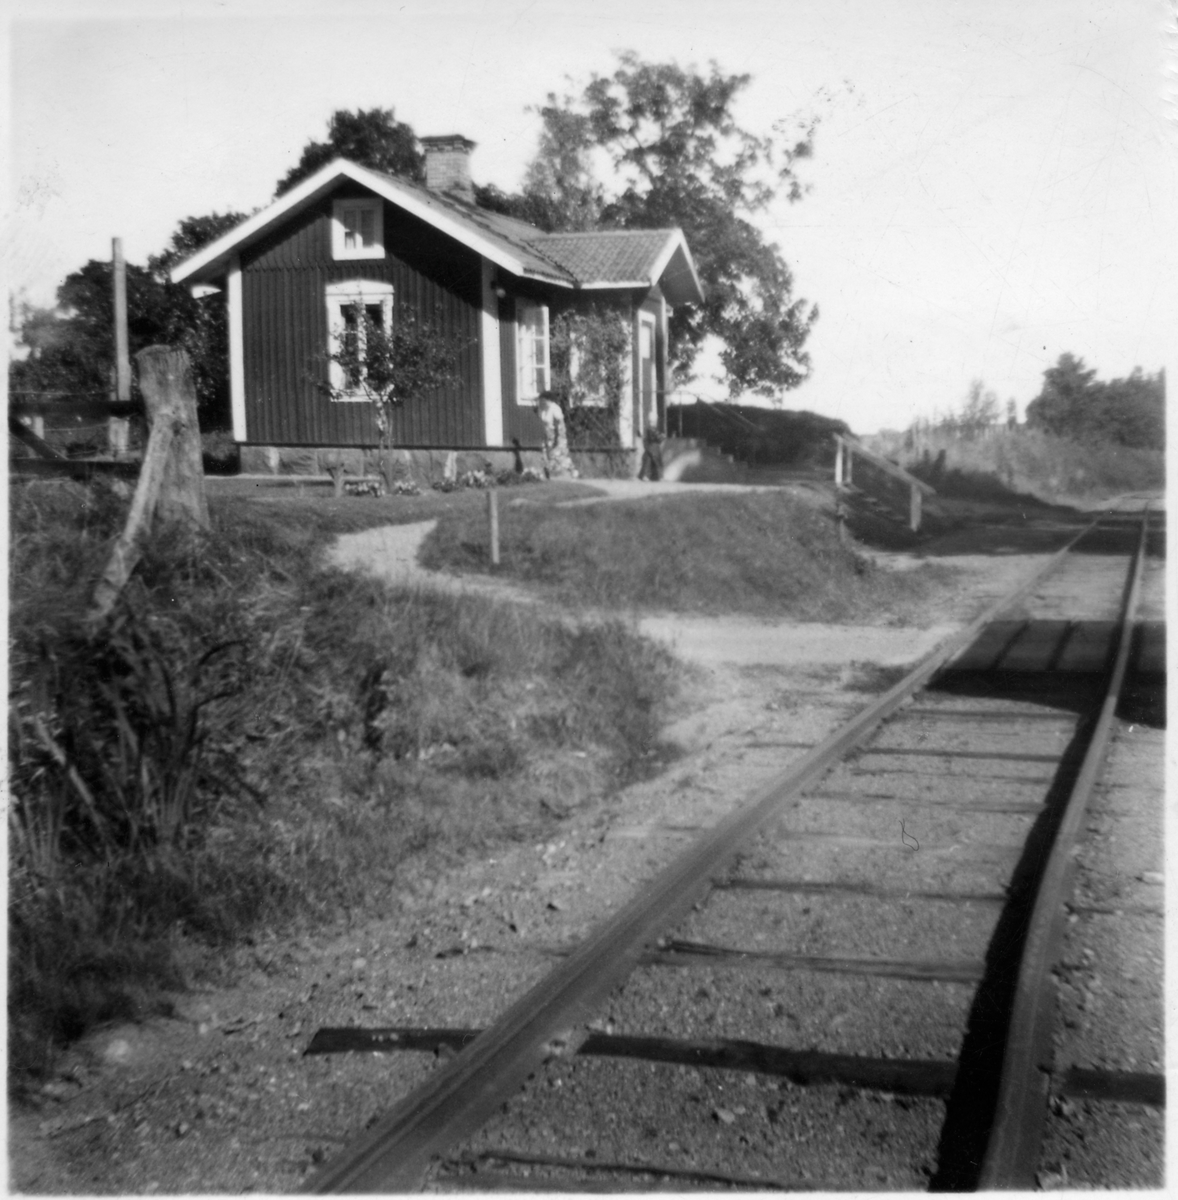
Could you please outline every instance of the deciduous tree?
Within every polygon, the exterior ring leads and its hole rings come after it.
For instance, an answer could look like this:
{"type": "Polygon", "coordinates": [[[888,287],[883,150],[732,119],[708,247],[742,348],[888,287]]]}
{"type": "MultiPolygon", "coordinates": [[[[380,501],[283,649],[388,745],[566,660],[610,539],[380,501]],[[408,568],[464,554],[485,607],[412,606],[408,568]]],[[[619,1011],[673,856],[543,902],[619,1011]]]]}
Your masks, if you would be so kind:
{"type": "Polygon", "coordinates": [[[1104,382],[1097,380],[1097,371],[1085,367],[1083,359],[1064,352],[1055,365],[1044,372],[1044,382],[1039,395],[1027,405],[1026,420],[1027,426],[1077,440],[1100,441],[1128,446],[1162,449],[1164,445],[1165,392],[1164,371],[1150,377],[1137,366],[1128,377],[1104,382]]]}
{"type": "MultiPolygon", "coordinates": [[[[243,220],[244,214],[230,212],[183,219],[163,252],[149,258],[147,267],[126,263],[129,351],[132,356],[150,344],[165,344],[186,349],[194,368],[202,426],[208,428],[225,423],[228,415],[227,337],[223,295],[194,298],[186,287],[170,283],[169,268],[243,220]]],[[[114,366],[114,328],[112,268],[110,261],[91,260],[78,271],[69,274],[58,289],[56,308],[23,307],[17,317],[19,338],[29,353],[10,367],[10,391],[107,394],[114,366]]]]}
{"type": "Polygon", "coordinates": [[[803,381],[811,367],[805,344],[818,308],[792,296],[793,276],[779,249],[753,222],[780,195],[793,203],[806,191],[796,166],[812,154],[816,116],[779,122],[768,135],[752,133],[737,123],[735,108],[751,77],[724,74],[714,62],[706,73],[672,63],[649,63],[625,52],[611,76],[594,75],[578,96],[551,96],[539,111],[543,124],[539,153],[529,169],[515,215],[524,215],[527,201],[545,217],[539,224],[552,229],[580,229],[596,224],[618,228],[682,227],[696,261],[707,298],[702,306],[676,308],[670,324],[671,357],[678,380],[688,378],[703,341],[710,335],[717,337],[731,395],[749,391],[773,397],[803,381]],[[608,188],[598,182],[593,169],[595,156],[606,158],[614,173],[608,188]]]}
{"type": "Polygon", "coordinates": [[[418,147],[417,138],[411,126],[396,120],[393,109],[374,108],[369,110],[336,110],[329,121],[327,142],[310,141],[304,148],[299,162],[278,182],[275,195],[280,196],[335,158],[342,157],[364,166],[424,183],[424,156],[418,147]]]}

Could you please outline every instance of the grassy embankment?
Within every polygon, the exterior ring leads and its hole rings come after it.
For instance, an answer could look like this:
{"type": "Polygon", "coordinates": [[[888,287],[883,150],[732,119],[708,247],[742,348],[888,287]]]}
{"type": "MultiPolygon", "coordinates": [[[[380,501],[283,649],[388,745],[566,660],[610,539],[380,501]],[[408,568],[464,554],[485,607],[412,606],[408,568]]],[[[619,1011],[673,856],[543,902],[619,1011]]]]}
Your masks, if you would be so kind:
{"type": "Polygon", "coordinates": [[[1107,443],[1086,443],[1023,428],[989,430],[984,436],[966,437],[957,431],[933,429],[914,437],[898,432],[885,432],[865,439],[867,446],[896,461],[935,487],[942,497],[972,500],[1003,500],[1022,493],[1048,503],[1081,503],[1135,491],[1159,489],[1165,486],[1165,449],[1139,449],[1107,443]]]}
{"type": "MultiPolygon", "coordinates": [[[[922,597],[946,578],[945,569],[931,564],[898,574],[878,569],[865,557],[839,542],[831,515],[780,490],[728,495],[707,493],[559,508],[529,503],[501,508],[501,574],[543,588],[556,603],[574,608],[776,615],[804,621],[846,622],[909,619],[922,597]]],[[[425,566],[461,572],[486,572],[486,529],[477,514],[454,512],[443,517],[423,546],[421,558],[425,566]]]]}
{"type": "Polygon", "coordinates": [[[78,621],[128,504],[103,487],[33,481],[14,485],[11,492],[9,1023],[10,1064],[15,1074],[47,1066],[55,1046],[101,1021],[153,1010],[165,991],[215,970],[231,946],[302,921],[329,922],[385,895],[412,871],[507,840],[542,834],[567,808],[602,794],[658,759],[661,717],[676,676],[670,656],[616,624],[574,628],[486,600],[399,590],[319,566],[321,547],[339,531],[484,505],[477,492],[381,500],[275,494],[268,500],[213,499],[214,534],[193,549],[154,540],[110,635],[88,641],[78,621]]]}
{"type": "MultiPolygon", "coordinates": [[[[213,498],[213,534],[195,547],[154,540],[110,634],[94,641],[80,635],[79,618],[128,504],[100,485],[14,483],[11,496],[9,1026],[10,1065],[17,1074],[46,1066],[55,1046],[101,1021],[154,1010],[169,989],[214,976],[233,946],[308,922],[324,925],[381,900],[416,874],[515,838],[540,836],[566,813],[659,764],[661,723],[678,675],[670,656],[617,621],[548,620],[533,607],[401,589],[322,567],[321,549],[341,531],[440,516],[430,557],[475,570],[486,562],[485,498],[477,491],[372,500],[280,491],[213,498]]],[[[567,486],[519,489],[528,504],[501,503],[504,572],[547,585],[562,607],[642,608],[775,613],[828,620],[875,619],[913,607],[935,574],[879,572],[839,542],[829,517],[782,495],[686,498],[554,510],[549,500],[577,494],[567,486]]]]}

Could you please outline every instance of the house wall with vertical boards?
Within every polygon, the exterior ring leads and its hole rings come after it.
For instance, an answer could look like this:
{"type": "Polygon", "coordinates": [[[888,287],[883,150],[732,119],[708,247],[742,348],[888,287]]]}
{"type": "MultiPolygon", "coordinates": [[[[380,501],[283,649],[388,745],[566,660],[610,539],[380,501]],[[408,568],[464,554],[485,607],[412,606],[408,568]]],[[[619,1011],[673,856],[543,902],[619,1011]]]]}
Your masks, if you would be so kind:
{"type": "Polygon", "coordinates": [[[383,205],[385,257],[335,262],[331,245],[332,201],[351,194],[341,188],[285,225],[279,232],[241,255],[244,334],[244,379],[248,442],[258,445],[373,446],[378,440],[371,404],[332,400],[326,390],[328,336],[326,289],[332,283],[361,278],[393,285],[395,318],[408,312],[442,329],[460,347],[458,382],[400,406],[394,414],[393,444],[404,447],[479,447],[484,441],[480,347],[481,265],[479,256],[394,206],[383,205]]]}

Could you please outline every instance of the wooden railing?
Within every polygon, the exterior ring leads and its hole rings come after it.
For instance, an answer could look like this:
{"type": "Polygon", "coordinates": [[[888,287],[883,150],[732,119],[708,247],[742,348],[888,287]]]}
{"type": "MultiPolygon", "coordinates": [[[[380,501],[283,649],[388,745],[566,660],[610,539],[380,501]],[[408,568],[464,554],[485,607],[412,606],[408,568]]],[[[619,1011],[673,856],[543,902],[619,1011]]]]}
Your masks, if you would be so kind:
{"type": "Polygon", "coordinates": [[[922,519],[922,497],[936,495],[935,489],[915,477],[893,462],[871,451],[856,439],[847,435],[835,434],[836,449],[835,468],[835,485],[840,488],[853,486],[853,463],[856,456],[909,488],[909,526],[913,532],[919,531],[922,519]]]}

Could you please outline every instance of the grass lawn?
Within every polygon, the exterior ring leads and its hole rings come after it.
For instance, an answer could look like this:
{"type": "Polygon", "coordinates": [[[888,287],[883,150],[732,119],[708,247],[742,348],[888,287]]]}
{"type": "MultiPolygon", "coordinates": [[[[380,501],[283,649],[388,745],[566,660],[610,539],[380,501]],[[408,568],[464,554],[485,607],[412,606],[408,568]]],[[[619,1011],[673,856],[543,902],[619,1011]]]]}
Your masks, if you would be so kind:
{"type": "MultiPolygon", "coordinates": [[[[569,507],[540,503],[500,504],[501,575],[544,587],[560,606],[620,611],[653,610],[716,614],[741,613],[831,622],[901,618],[913,612],[929,591],[947,578],[946,568],[930,565],[899,573],[882,572],[850,545],[841,544],[831,515],[783,490],[729,495],[715,492],[569,507]]],[[[482,513],[456,509],[445,512],[422,548],[423,566],[462,573],[488,571],[486,520],[482,513]]]]}

